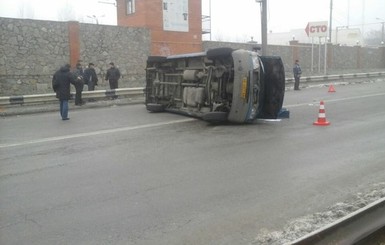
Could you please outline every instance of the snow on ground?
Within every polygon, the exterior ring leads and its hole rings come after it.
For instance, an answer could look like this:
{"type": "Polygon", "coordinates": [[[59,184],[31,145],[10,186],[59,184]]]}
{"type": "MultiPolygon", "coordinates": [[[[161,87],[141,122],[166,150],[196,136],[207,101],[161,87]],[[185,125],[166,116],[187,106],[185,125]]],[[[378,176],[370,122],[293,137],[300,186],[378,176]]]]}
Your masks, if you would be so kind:
{"type": "Polygon", "coordinates": [[[279,245],[288,243],[302,237],[307,234],[323,227],[345,216],[378,200],[385,197],[385,182],[382,182],[375,185],[366,193],[359,193],[349,200],[349,201],[338,203],[326,209],[325,211],[307,215],[291,221],[286,224],[282,231],[270,231],[266,229],[260,231],[256,238],[251,244],[265,245],[279,245]]]}

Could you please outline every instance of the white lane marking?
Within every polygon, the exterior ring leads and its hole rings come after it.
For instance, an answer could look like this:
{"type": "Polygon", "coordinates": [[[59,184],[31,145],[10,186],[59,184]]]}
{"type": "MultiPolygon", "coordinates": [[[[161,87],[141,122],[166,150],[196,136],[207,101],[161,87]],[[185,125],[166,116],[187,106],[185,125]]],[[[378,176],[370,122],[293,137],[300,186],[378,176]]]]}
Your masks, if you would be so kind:
{"type": "MultiPolygon", "coordinates": [[[[376,94],[366,95],[351,97],[346,98],[334,99],[326,100],[328,99],[322,100],[325,102],[334,102],[345,101],[358,99],[369,98],[369,97],[384,96],[385,94],[385,93],[378,93],[376,94]]],[[[291,108],[305,106],[315,106],[313,105],[319,106],[319,104],[315,104],[307,102],[305,103],[290,105],[285,105],[282,107],[287,108],[291,108]]]]}
{"type": "Polygon", "coordinates": [[[62,136],[52,137],[26,141],[6,144],[0,144],[0,149],[33,144],[50,142],[63,140],[83,137],[94,136],[105,134],[115,133],[119,132],[136,130],[141,129],[157,127],[175,124],[193,121],[197,119],[191,118],[187,118],[189,119],[184,119],[158,123],[133,126],[119,128],[102,130],[91,132],[74,134],[62,136]]]}
{"type": "MultiPolygon", "coordinates": [[[[0,144],[0,149],[13,147],[33,144],[50,142],[63,140],[97,135],[127,131],[135,130],[140,129],[149,128],[168,125],[193,121],[197,119],[191,118],[187,118],[189,119],[176,120],[168,122],[163,122],[159,123],[134,126],[120,128],[112,129],[101,130],[92,132],[75,134],[63,136],[45,138],[27,141],[14,143],[4,144],[0,144]]],[[[330,102],[347,101],[349,100],[360,99],[379,96],[384,96],[385,93],[379,93],[375,94],[367,95],[345,98],[326,100],[323,101],[330,102]]],[[[304,106],[313,105],[308,103],[301,103],[303,104],[284,105],[285,108],[291,108],[304,106]]]]}

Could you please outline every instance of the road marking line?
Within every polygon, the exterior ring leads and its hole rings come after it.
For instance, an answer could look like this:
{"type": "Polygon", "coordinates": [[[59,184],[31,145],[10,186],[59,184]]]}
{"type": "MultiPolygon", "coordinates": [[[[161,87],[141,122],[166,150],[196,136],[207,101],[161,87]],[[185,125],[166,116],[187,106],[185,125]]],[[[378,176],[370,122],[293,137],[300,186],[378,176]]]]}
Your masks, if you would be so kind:
{"type": "MultiPolygon", "coordinates": [[[[93,136],[111,133],[136,130],[140,129],[157,127],[186,122],[191,122],[197,119],[191,118],[187,118],[189,119],[184,119],[158,123],[134,126],[111,129],[101,130],[93,132],[75,134],[63,136],[45,138],[14,143],[4,144],[0,144],[0,149],[26,145],[51,142],[63,140],[84,137],[93,136]]],[[[360,99],[379,96],[384,96],[385,93],[379,93],[375,94],[367,95],[345,98],[326,100],[323,101],[330,102],[347,101],[349,100],[360,99]]],[[[306,103],[283,106],[289,108],[299,107],[303,106],[307,106],[312,103],[306,103]]]]}
{"type": "Polygon", "coordinates": [[[105,134],[136,130],[141,129],[150,128],[175,124],[193,121],[197,119],[191,118],[187,118],[189,119],[184,119],[158,123],[133,126],[119,128],[102,130],[91,132],[75,134],[53,137],[39,139],[20,142],[14,143],[4,144],[0,144],[0,149],[33,144],[44,143],[63,140],[83,137],[94,136],[105,134]]]}
{"type": "MultiPolygon", "coordinates": [[[[358,99],[369,98],[369,97],[384,96],[385,94],[385,93],[378,93],[376,94],[367,95],[352,97],[347,98],[333,99],[328,100],[326,99],[322,101],[326,102],[334,102],[345,101],[358,99]]],[[[315,104],[312,102],[310,102],[298,104],[288,105],[284,105],[283,107],[287,108],[291,108],[305,106],[312,105],[316,105],[318,106],[320,104],[315,104]]]]}

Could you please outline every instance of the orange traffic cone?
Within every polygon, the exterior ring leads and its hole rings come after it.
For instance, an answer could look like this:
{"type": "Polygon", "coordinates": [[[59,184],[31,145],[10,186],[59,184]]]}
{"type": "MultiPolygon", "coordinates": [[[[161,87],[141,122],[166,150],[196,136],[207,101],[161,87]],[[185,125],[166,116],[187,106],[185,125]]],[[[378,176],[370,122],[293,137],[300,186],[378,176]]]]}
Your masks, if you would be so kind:
{"type": "Polygon", "coordinates": [[[328,93],[329,92],[336,92],[336,91],[333,85],[331,84],[329,87],[328,93]]]}
{"type": "Polygon", "coordinates": [[[330,125],[330,122],[327,121],[326,118],[324,102],[322,101],[320,101],[320,105],[319,112],[318,120],[317,121],[313,123],[313,125],[320,126],[326,126],[330,125]]]}

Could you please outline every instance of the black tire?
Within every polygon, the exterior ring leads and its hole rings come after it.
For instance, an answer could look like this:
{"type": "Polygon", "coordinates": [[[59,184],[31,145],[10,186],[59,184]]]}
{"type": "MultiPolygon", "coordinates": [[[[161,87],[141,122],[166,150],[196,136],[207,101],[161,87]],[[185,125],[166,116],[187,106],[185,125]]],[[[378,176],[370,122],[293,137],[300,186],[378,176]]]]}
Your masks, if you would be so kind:
{"type": "Polygon", "coordinates": [[[262,110],[258,116],[258,118],[272,119],[276,119],[282,107],[283,103],[284,96],[285,90],[285,76],[284,67],[281,58],[276,56],[261,56],[261,60],[264,67],[264,71],[262,77],[264,85],[264,94],[262,110]]]}
{"type": "Polygon", "coordinates": [[[211,123],[219,123],[226,122],[228,119],[228,113],[226,112],[208,112],[202,116],[202,119],[211,123]]]}
{"type": "Polygon", "coordinates": [[[265,92],[265,87],[263,65],[262,61],[260,60],[260,67],[259,81],[259,85],[258,100],[257,117],[262,113],[263,108],[264,104],[265,92]]]}
{"type": "Polygon", "coordinates": [[[208,50],[206,54],[208,59],[210,59],[212,60],[228,56],[230,56],[234,50],[231,48],[225,47],[223,48],[217,48],[208,50]]]}
{"type": "Polygon", "coordinates": [[[147,63],[161,63],[166,61],[167,59],[167,57],[161,56],[149,56],[147,60],[147,63]]]}
{"type": "Polygon", "coordinates": [[[165,106],[160,104],[159,104],[150,103],[146,104],[146,109],[151,112],[164,112],[165,110],[165,106]]]}

